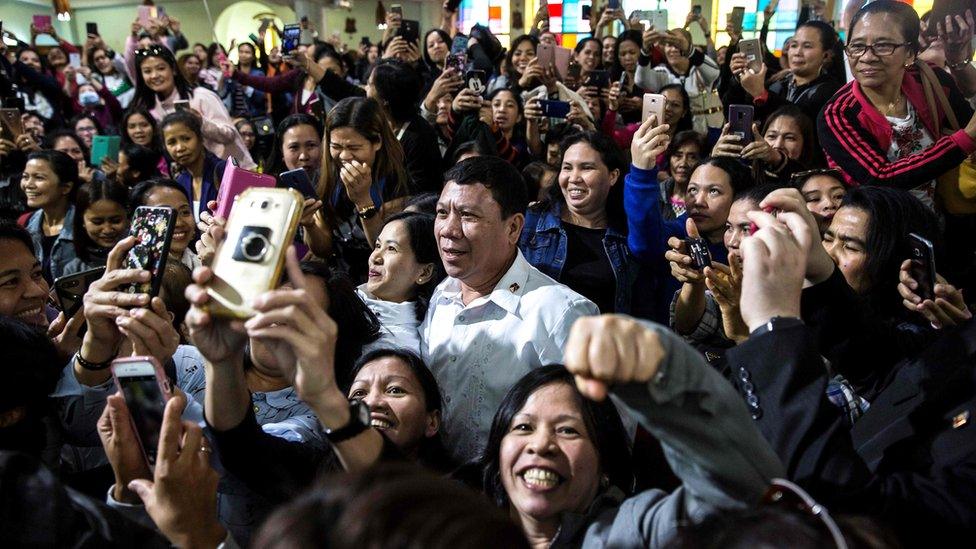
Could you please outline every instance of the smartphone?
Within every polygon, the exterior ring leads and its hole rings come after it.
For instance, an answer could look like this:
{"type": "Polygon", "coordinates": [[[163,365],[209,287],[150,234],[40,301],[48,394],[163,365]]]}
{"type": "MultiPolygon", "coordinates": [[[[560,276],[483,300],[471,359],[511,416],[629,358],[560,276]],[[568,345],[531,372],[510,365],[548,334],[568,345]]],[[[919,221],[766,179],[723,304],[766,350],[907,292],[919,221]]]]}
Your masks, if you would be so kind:
{"type": "Polygon", "coordinates": [[[487,76],[484,70],[470,70],[465,73],[465,82],[467,87],[479,95],[484,93],[487,87],[487,76]]]}
{"type": "Polygon", "coordinates": [[[447,11],[452,12],[457,10],[462,0],[447,0],[445,7],[447,11]]]}
{"type": "Polygon", "coordinates": [[[117,389],[122,395],[129,413],[131,423],[136,435],[145,460],[151,468],[155,465],[166,403],[172,395],[170,384],[157,360],[150,356],[138,356],[117,359],[112,362],[112,371],[117,389]]]}
{"type": "Polygon", "coordinates": [[[284,26],[282,33],[282,42],[281,51],[282,55],[289,55],[299,44],[301,29],[299,24],[289,24],[284,26]]]}
{"type": "Polygon", "coordinates": [[[610,87],[610,72],[606,70],[595,70],[589,72],[587,77],[586,86],[592,86],[601,89],[610,87]]]}
{"type": "Polygon", "coordinates": [[[282,187],[294,189],[299,192],[307,199],[319,199],[318,193],[309,176],[307,171],[303,168],[296,169],[284,172],[279,175],[279,180],[282,187]]]}
{"type": "Polygon", "coordinates": [[[743,28],[743,24],[745,8],[743,7],[733,7],[731,11],[729,22],[733,29],[737,31],[741,35],[743,28]]]}
{"type": "Polygon", "coordinates": [[[629,83],[629,75],[626,71],[622,71],[621,77],[618,82],[620,90],[628,90],[627,84],[629,83]]]}
{"type": "Polygon", "coordinates": [[[93,269],[60,277],[54,281],[54,288],[60,309],[64,312],[66,318],[72,318],[82,306],[84,295],[92,283],[101,278],[105,271],[105,267],[98,267],[93,269]]]}
{"type": "Polygon", "coordinates": [[[583,5],[581,11],[581,18],[584,20],[590,20],[591,18],[591,6],[589,5],[583,5]]]}
{"type": "Polygon", "coordinates": [[[621,6],[620,0],[608,0],[608,1],[607,5],[610,10],[619,10],[621,6]]]}
{"type": "Polygon", "coordinates": [[[402,20],[398,33],[402,38],[409,43],[419,43],[419,22],[415,20],[402,20]]]}
{"type": "Polygon", "coordinates": [[[225,168],[218,191],[217,206],[214,215],[224,219],[228,219],[239,195],[250,187],[273,188],[277,186],[277,180],[271,174],[260,174],[249,171],[228,162],[225,168]]]}
{"type": "Polygon", "coordinates": [[[464,53],[452,53],[447,56],[445,63],[445,68],[453,68],[458,75],[462,75],[467,65],[467,55],[464,53]]]}
{"type": "Polygon", "coordinates": [[[32,20],[34,25],[38,30],[42,31],[52,26],[52,20],[50,15],[33,15],[32,20]]]}
{"type": "Polygon", "coordinates": [[[190,107],[189,100],[180,100],[174,102],[174,107],[176,111],[189,111],[190,107]]]}
{"type": "Polygon", "coordinates": [[[915,292],[923,300],[934,300],[934,287],[936,280],[936,272],[934,248],[931,241],[915,233],[909,233],[908,238],[911,251],[911,264],[910,271],[912,278],[919,284],[915,292]]]}
{"type": "Polygon", "coordinates": [[[554,47],[548,44],[540,43],[537,47],[537,51],[536,56],[538,65],[544,69],[548,68],[550,66],[555,64],[555,56],[554,47]]]}
{"type": "Polygon", "coordinates": [[[976,15],[976,7],[971,0],[934,0],[925,35],[937,35],[937,23],[941,23],[945,27],[945,17],[952,16],[958,15],[964,18],[966,9],[974,10],[974,15],[976,15]]]}
{"type": "Polygon", "coordinates": [[[468,49],[469,37],[463,34],[459,34],[453,38],[451,49],[451,54],[466,54],[468,49]]]}
{"type": "Polygon", "coordinates": [[[660,9],[658,10],[651,10],[650,15],[650,25],[656,30],[663,32],[668,30],[668,10],[664,9],[660,9]]]}
{"type": "Polygon", "coordinates": [[[694,268],[700,271],[711,265],[711,258],[707,242],[704,238],[686,238],[685,241],[687,251],[692,260],[694,268]]]}
{"type": "Polygon", "coordinates": [[[100,166],[103,158],[108,157],[117,163],[120,147],[121,136],[113,135],[95,135],[92,140],[92,146],[90,155],[92,165],[96,167],[100,166]]]}
{"type": "Polygon", "coordinates": [[[739,143],[744,146],[754,141],[754,137],[752,129],[754,117],[754,109],[752,105],[742,105],[730,104],[728,119],[731,134],[740,136],[741,139],[739,143]]]}
{"type": "Polygon", "coordinates": [[[572,58],[572,50],[558,46],[554,48],[554,63],[557,75],[563,79],[565,79],[568,74],[570,62],[572,58]]]}
{"type": "Polygon", "coordinates": [[[69,66],[76,68],[81,68],[81,54],[72,52],[68,54],[69,62],[69,66]]]}
{"type": "Polygon", "coordinates": [[[0,124],[2,124],[4,138],[14,142],[23,132],[21,113],[19,109],[13,108],[2,108],[0,111],[0,124]]]}
{"type": "Polygon", "coordinates": [[[747,68],[757,73],[762,69],[763,57],[761,48],[760,39],[756,38],[744,39],[739,42],[739,49],[745,56],[747,60],[747,68]]]}
{"type": "Polygon", "coordinates": [[[578,84],[581,77],[582,66],[574,60],[571,60],[568,69],[567,80],[571,80],[578,84]]]}
{"type": "Polygon", "coordinates": [[[130,235],[136,237],[138,243],[128,252],[122,268],[148,270],[151,276],[150,281],[142,283],[134,283],[127,286],[126,291],[130,293],[145,293],[153,297],[158,295],[168,256],[176,219],[176,212],[172,208],[139,206],[136,210],[130,226],[130,235]]]}
{"type": "Polygon", "coordinates": [[[697,17],[701,17],[702,10],[702,6],[700,5],[693,5],[692,10],[692,14],[697,17]]]}
{"type": "Polygon", "coordinates": [[[391,13],[397,15],[402,19],[403,15],[402,6],[399,4],[392,4],[390,9],[391,13]]]}
{"type": "Polygon", "coordinates": [[[99,36],[98,30],[97,23],[91,22],[86,22],[86,34],[90,36],[99,36]]]}
{"type": "Polygon", "coordinates": [[[569,102],[548,100],[540,100],[539,104],[545,116],[549,118],[553,118],[566,119],[570,111],[570,106],[569,102]]]}
{"type": "Polygon", "coordinates": [[[647,121],[652,114],[656,116],[657,125],[663,124],[665,111],[666,99],[662,94],[656,94],[646,93],[643,95],[642,114],[642,123],[647,121]]]}
{"type": "Polygon", "coordinates": [[[217,317],[245,319],[254,315],[252,304],[254,298],[278,285],[284,263],[286,247],[293,241],[303,209],[304,197],[295,189],[267,188],[249,188],[239,195],[237,202],[226,225],[226,238],[217,251],[212,265],[213,277],[207,291],[212,300],[208,310],[217,317]]]}
{"type": "Polygon", "coordinates": [[[155,18],[158,13],[153,6],[140,5],[137,10],[139,22],[144,28],[148,28],[149,26],[150,19],[155,18]]]}
{"type": "Polygon", "coordinates": [[[260,37],[253,33],[250,33],[248,36],[252,43],[256,45],[261,44],[261,42],[260,37]]]}

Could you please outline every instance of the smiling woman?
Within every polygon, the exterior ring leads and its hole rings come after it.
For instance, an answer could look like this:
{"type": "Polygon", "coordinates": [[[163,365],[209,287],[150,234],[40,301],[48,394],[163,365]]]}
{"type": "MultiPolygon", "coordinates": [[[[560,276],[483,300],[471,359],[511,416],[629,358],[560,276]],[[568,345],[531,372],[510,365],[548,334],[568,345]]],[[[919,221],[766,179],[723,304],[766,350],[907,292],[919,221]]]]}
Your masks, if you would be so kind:
{"type": "Polygon", "coordinates": [[[76,162],[67,155],[58,151],[46,150],[31,153],[25,166],[20,185],[26,197],[28,206],[37,210],[27,219],[26,228],[31,234],[37,256],[41,262],[44,275],[49,283],[61,275],[63,268],[76,257],[73,242],[73,221],[75,213],[74,199],[78,186],[78,168],[76,162]]]}
{"type": "Polygon", "coordinates": [[[77,257],[63,268],[62,276],[81,272],[105,265],[108,253],[128,232],[128,189],[113,180],[99,180],[84,185],[79,189],[76,199],[76,215],[74,221],[75,249],[77,257]]]}

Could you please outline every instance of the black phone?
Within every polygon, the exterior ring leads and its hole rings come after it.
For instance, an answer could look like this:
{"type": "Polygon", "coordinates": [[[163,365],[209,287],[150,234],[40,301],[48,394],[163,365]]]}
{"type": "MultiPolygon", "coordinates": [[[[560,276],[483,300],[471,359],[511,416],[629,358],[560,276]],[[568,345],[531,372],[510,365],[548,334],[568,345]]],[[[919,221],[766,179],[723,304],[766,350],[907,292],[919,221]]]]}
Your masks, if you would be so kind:
{"type": "Polygon", "coordinates": [[[911,251],[911,276],[919,284],[914,293],[924,300],[934,300],[934,286],[936,282],[936,273],[934,247],[931,241],[915,233],[909,233],[908,238],[911,251]]]}
{"type": "Polygon", "coordinates": [[[741,105],[733,104],[729,106],[729,115],[728,119],[730,127],[730,134],[737,135],[741,138],[739,143],[744,146],[754,141],[754,137],[752,129],[754,117],[754,108],[750,105],[741,105]]]}
{"type": "Polygon", "coordinates": [[[91,22],[86,22],[86,31],[87,35],[92,36],[98,36],[98,30],[97,23],[91,22]]]}
{"type": "Polygon", "coordinates": [[[365,36],[361,36],[361,40],[359,44],[367,46],[371,45],[371,41],[369,37],[364,35],[365,36]]]}
{"type": "Polygon", "coordinates": [[[610,87],[610,72],[605,70],[595,70],[588,73],[587,80],[585,84],[587,86],[593,86],[599,89],[610,87]]]}
{"type": "Polygon", "coordinates": [[[544,115],[549,118],[555,118],[566,119],[570,111],[570,106],[569,102],[548,100],[540,100],[539,103],[544,115]]]}
{"type": "Polygon", "coordinates": [[[583,5],[581,11],[581,18],[585,20],[590,20],[591,16],[591,6],[589,5],[583,5]]]}
{"type": "Polygon", "coordinates": [[[279,180],[282,187],[294,189],[299,192],[307,199],[319,199],[315,188],[307,172],[304,168],[299,168],[287,171],[279,174],[279,180]]]}
{"type": "Polygon", "coordinates": [[[696,17],[700,17],[702,12],[702,8],[701,5],[694,5],[692,8],[692,14],[696,16],[696,17]]]}
{"type": "Polygon", "coordinates": [[[456,11],[459,7],[461,0],[447,0],[445,7],[447,11],[452,12],[456,11]]]}
{"type": "Polygon", "coordinates": [[[112,372],[118,392],[122,394],[137,438],[147,464],[151,467],[155,465],[166,403],[172,394],[170,383],[158,361],[149,355],[116,359],[112,364],[112,372]]]}
{"type": "Polygon", "coordinates": [[[158,295],[168,256],[176,219],[176,212],[172,208],[139,206],[136,210],[130,226],[130,235],[136,237],[137,241],[134,247],[130,249],[123,263],[123,268],[146,270],[150,272],[150,281],[129,285],[126,290],[130,293],[146,293],[153,297],[158,295]]]}
{"type": "Polygon", "coordinates": [[[70,318],[74,316],[81,307],[83,302],[83,298],[89,287],[92,283],[102,277],[105,271],[105,267],[98,267],[93,269],[60,277],[54,281],[54,287],[56,295],[58,299],[58,303],[66,318],[70,318]]]}
{"type": "Polygon", "coordinates": [[[391,4],[390,12],[393,14],[399,15],[402,19],[403,14],[402,10],[402,6],[399,4],[391,4]]]}
{"type": "Polygon", "coordinates": [[[463,73],[467,65],[467,55],[464,53],[452,53],[447,56],[445,63],[445,68],[453,68],[456,72],[459,75],[463,73]]]}
{"type": "Polygon", "coordinates": [[[468,88],[480,95],[485,92],[488,83],[485,71],[479,70],[470,70],[465,73],[465,83],[468,88]]]}
{"type": "Polygon", "coordinates": [[[700,271],[711,265],[711,258],[707,242],[704,238],[689,238],[685,239],[687,251],[693,262],[693,267],[700,271]]]}
{"type": "Polygon", "coordinates": [[[409,43],[419,43],[419,22],[414,20],[402,20],[398,35],[400,36],[409,43]]]}
{"type": "Polygon", "coordinates": [[[299,24],[289,24],[284,26],[282,33],[282,42],[281,51],[282,55],[289,55],[299,45],[301,34],[301,28],[299,24]]]}
{"type": "Polygon", "coordinates": [[[616,10],[620,9],[621,5],[621,4],[620,0],[608,0],[608,4],[607,5],[610,10],[616,10]]]}

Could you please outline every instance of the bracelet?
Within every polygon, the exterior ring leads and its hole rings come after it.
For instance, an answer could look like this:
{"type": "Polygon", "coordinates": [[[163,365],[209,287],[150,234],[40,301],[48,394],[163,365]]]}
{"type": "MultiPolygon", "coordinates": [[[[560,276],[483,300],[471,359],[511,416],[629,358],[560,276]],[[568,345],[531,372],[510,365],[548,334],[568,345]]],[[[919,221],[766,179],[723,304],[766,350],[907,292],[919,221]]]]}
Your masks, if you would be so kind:
{"type": "Polygon", "coordinates": [[[118,356],[114,355],[104,362],[99,362],[97,363],[88,361],[81,356],[80,351],[75,354],[75,361],[84,369],[92,371],[98,371],[106,369],[111,366],[112,361],[118,356]]]}
{"type": "Polygon", "coordinates": [[[956,71],[962,69],[971,64],[970,60],[965,60],[955,64],[947,64],[948,68],[953,71],[956,71]]]}

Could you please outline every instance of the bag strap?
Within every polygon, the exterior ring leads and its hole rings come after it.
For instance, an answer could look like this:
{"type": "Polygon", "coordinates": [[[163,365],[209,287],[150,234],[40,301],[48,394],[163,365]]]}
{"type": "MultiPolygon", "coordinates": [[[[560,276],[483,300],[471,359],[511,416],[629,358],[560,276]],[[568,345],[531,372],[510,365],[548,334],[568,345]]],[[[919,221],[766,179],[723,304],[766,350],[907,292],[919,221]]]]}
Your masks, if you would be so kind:
{"type": "MultiPolygon", "coordinates": [[[[950,128],[954,131],[960,128],[958,120],[953,109],[952,109],[941,83],[930,66],[925,61],[916,60],[916,65],[919,69],[923,77],[923,84],[928,84],[925,88],[927,101],[931,109],[935,106],[929,96],[934,95],[943,109],[948,120],[950,128]]],[[[934,109],[932,111],[936,118],[937,129],[939,125],[938,112],[934,109]]]]}

